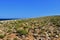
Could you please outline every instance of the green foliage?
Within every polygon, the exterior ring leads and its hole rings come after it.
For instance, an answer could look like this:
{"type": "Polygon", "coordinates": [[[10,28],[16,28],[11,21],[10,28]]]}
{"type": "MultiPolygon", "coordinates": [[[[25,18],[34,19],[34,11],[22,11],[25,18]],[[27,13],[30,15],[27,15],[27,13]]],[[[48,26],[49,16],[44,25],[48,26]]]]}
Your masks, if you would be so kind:
{"type": "Polygon", "coordinates": [[[19,33],[19,35],[26,35],[28,32],[26,30],[20,29],[22,30],[17,30],[17,33],[19,33]]]}
{"type": "Polygon", "coordinates": [[[23,28],[33,28],[30,26],[26,26],[23,28]]]}
{"type": "Polygon", "coordinates": [[[0,34],[0,37],[1,39],[5,37],[5,35],[4,34],[0,34]]]}
{"type": "Polygon", "coordinates": [[[57,26],[58,28],[60,25],[60,17],[54,17],[50,19],[50,22],[57,26]]]}
{"type": "Polygon", "coordinates": [[[9,29],[7,32],[8,33],[12,32],[13,31],[9,29]]]}

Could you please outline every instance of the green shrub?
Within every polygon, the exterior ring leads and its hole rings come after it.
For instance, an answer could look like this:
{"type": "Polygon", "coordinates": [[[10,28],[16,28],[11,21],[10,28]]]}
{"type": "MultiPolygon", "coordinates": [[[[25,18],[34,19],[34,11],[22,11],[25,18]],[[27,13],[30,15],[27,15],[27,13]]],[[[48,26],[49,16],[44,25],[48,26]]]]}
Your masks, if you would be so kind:
{"type": "Polygon", "coordinates": [[[9,29],[7,32],[8,33],[12,32],[13,31],[9,29]]]}
{"type": "Polygon", "coordinates": [[[19,33],[19,35],[26,35],[28,32],[27,31],[22,29],[23,30],[17,30],[17,33],[19,33]]]}
{"type": "Polygon", "coordinates": [[[4,38],[5,35],[4,34],[0,34],[0,37],[1,39],[4,38]]]}

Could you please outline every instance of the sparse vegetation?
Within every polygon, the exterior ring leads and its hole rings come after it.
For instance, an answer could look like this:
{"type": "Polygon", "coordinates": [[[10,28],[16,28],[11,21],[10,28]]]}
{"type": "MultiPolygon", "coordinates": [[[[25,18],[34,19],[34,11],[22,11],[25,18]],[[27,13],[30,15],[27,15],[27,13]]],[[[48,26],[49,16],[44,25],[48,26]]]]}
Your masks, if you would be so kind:
{"type": "Polygon", "coordinates": [[[55,37],[56,40],[60,40],[59,37],[60,39],[60,16],[47,16],[47,17],[33,18],[27,19],[15,20],[11,20],[7,21],[7,20],[2,22],[1,20],[0,23],[0,39],[4,40],[8,40],[7,39],[10,40],[8,39],[17,40],[31,40],[29,39],[33,40],[37,40],[44,38],[48,39],[48,36],[50,40],[54,40],[55,37]],[[13,35],[10,37],[11,34],[15,34],[13,35]],[[4,34],[5,34],[5,35],[4,36],[4,34]],[[8,38],[9,36],[9,39],[8,38]],[[16,37],[17,37],[17,38],[16,39],[16,37]],[[40,38],[39,39],[39,37],[40,37],[40,38]],[[42,37],[43,38],[41,38],[41,37],[42,37]],[[12,39],[12,38],[13,38],[14,39],[12,39]],[[5,39],[5,38],[6,38],[6,39],[5,39]]]}

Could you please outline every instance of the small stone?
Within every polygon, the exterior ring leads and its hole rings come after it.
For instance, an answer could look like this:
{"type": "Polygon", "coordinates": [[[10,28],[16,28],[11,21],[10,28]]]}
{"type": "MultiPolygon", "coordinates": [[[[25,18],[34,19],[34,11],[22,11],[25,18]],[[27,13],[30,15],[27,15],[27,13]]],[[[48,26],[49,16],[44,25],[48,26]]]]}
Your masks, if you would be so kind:
{"type": "Polygon", "coordinates": [[[58,37],[58,35],[55,36],[58,37]]]}

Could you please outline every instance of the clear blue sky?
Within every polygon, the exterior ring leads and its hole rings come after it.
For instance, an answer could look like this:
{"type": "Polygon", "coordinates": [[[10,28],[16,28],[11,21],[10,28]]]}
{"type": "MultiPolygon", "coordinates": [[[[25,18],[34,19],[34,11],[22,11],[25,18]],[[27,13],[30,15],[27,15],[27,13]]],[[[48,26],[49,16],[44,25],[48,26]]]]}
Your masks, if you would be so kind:
{"type": "Polygon", "coordinates": [[[0,0],[0,18],[25,18],[36,17],[43,16],[56,15],[60,15],[60,0],[0,0]]]}

